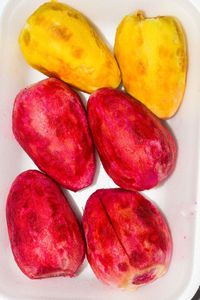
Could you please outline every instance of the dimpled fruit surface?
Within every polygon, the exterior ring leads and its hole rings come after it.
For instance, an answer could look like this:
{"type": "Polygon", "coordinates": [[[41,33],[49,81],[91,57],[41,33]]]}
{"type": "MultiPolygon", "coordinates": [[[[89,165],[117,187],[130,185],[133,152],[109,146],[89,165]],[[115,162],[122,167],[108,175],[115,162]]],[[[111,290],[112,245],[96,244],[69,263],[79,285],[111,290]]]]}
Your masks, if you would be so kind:
{"type": "Polygon", "coordinates": [[[172,241],[168,227],[164,219],[158,210],[150,202],[137,192],[127,191],[120,189],[100,189],[91,195],[86,204],[83,217],[83,225],[87,246],[87,254],[88,260],[95,274],[103,283],[116,287],[130,289],[135,289],[139,286],[146,284],[156,279],[164,274],[168,269],[171,257],[172,249],[172,241]]]}
{"type": "Polygon", "coordinates": [[[187,56],[185,35],[180,22],[175,17],[167,16],[160,16],[153,18],[145,18],[140,10],[136,13],[125,16],[117,29],[115,40],[114,52],[121,70],[123,85],[128,93],[143,103],[158,117],[162,119],[167,119],[173,116],[176,112],[181,104],[185,88],[187,65],[187,56]]]}
{"type": "Polygon", "coordinates": [[[86,92],[90,93],[101,87],[111,87],[115,88],[121,83],[121,74],[114,56],[106,45],[99,37],[91,24],[80,12],[65,4],[55,1],[45,3],[41,6],[29,17],[20,33],[19,40],[19,44],[21,51],[29,65],[48,76],[59,78],[77,88],[86,92]]]}
{"type": "Polygon", "coordinates": [[[173,169],[176,155],[176,149],[174,141],[171,135],[158,118],[154,115],[144,105],[123,92],[109,88],[104,88],[95,92],[90,96],[88,104],[88,118],[93,137],[94,142],[104,167],[108,174],[118,186],[128,190],[141,190],[150,189],[169,176],[173,169]]]}
{"type": "Polygon", "coordinates": [[[69,205],[63,193],[57,184],[45,174],[35,170],[29,170],[20,174],[13,183],[8,196],[6,209],[7,223],[11,246],[15,260],[21,271],[31,279],[44,278],[58,276],[68,276],[73,277],[84,260],[85,252],[85,247],[81,230],[77,219],[69,205]]]}
{"type": "Polygon", "coordinates": [[[78,94],[63,82],[54,78],[48,78],[20,91],[15,100],[13,111],[13,132],[17,141],[32,159],[39,168],[50,176],[62,186],[71,190],[76,191],[88,186],[92,183],[95,171],[95,164],[94,148],[90,134],[85,111],[78,94]]]}

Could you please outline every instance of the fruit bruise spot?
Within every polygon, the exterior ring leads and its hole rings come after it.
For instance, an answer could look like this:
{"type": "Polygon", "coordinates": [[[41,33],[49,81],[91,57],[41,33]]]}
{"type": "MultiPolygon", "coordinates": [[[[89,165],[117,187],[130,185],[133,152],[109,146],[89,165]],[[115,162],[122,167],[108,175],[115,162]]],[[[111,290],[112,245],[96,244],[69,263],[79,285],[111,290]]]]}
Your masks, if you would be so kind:
{"type": "Polygon", "coordinates": [[[109,223],[109,225],[107,226],[104,225],[99,227],[98,232],[99,236],[101,236],[101,241],[102,245],[106,245],[107,242],[108,244],[113,242],[113,236],[110,231],[110,226],[111,226],[113,225],[109,223]]]}
{"type": "Polygon", "coordinates": [[[65,224],[61,225],[58,225],[57,228],[58,233],[61,238],[65,239],[66,238],[67,230],[68,229],[69,233],[71,232],[71,229],[69,225],[68,227],[67,229],[65,225],[65,224]]]}
{"type": "Polygon", "coordinates": [[[62,137],[64,132],[63,127],[65,126],[61,127],[63,126],[59,126],[58,129],[57,127],[55,132],[57,137],[60,138],[62,137]]]}
{"type": "MultiPolygon", "coordinates": [[[[154,234],[150,234],[148,238],[149,242],[152,244],[153,244],[164,252],[167,250],[167,241],[165,236],[161,231],[157,232],[157,225],[154,220],[154,217],[156,214],[153,207],[149,205],[144,206],[140,205],[137,206],[136,213],[137,215],[143,223],[144,224],[148,227],[153,229],[154,234]]],[[[143,238],[146,239],[148,239],[147,238],[143,238]]]]}
{"type": "Polygon", "coordinates": [[[74,19],[79,19],[79,14],[74,11],[75,12],[71,11],[68,11],[67,13],[69,17],[76,18],[74,19]]]}
{"type": "Polygon", "coordinates": [[[169,51],[169,49],[168,48],[161,45],[158,49],[159,55],[160,56],[163,58],[164,56],[164,58],[167,57],[172,58],[173,57],[173,53],[169,51]]]}
{"type": "Polygon", "coordinates": [[[155,269],[151,269],[150,271],[145,273],[141,275],[136,276],[133,280],[132,283],[136,285],[144,284],[148,282],[153,280],[156,276],[156,274],[154,274],[155,269]]]}
{"type": "Polygon", "coordinates": [[[147,204],[146,205],[146,206],[142,205],[138,205],[136,211],[137,216],[144,220],[144,219],[147,220],[151,220],[149,219],[153,217],[154,214],[155,216],[155,211],[152,209],[154,208],[147,204]]]}
{"type": "Polygon", "coordinates": [[[56,22],[52,24],[53,23],[49,23],[48,19],[43,16],[39,15],[35,17],[35,25],[36,25],[45,29],[45,33],[47,31],[49,31],[50,34],[53,35],[54,38],[62,39],[66,41],[68,41],[71,37],[73,34],[66,26],[66,25],[63,26],[56,22]]]}
{"type": "Polygon", "coordinates": [[[72,51],[72,55],[76,58],[81,58],[83,56],[84,50],[81,48],[74,48],[72,51]]]}
{"type": "Polygon", "coordinates": [[[42,230],[41,226],[40,221],[37,216],[36,212],[32,211],[33,212],[29,212],[29,214],[27,216],[27,222],[29,223],[31,230],[30,228],[30,232],[33,231],[38,232],[38,233],[42,231],[42,230]]]}
{"type": "Polygon", "coordinates": [[[35,189],[35,191],[37,195],[42,197],[44,195],[44,191],[42,190],[40,186],[36,186],[35,189]]]}
{"type": "Polygon", "coordinates": [[[19,247],[20,249],[21,244],[23,239],[19,231],[17,231],[13,232],[12,243],[13,241],[13,243],[16,248],[19,247]]]}
{"type": "Polygon", "coordinates": [[[144,75],[146,72],[146,68],[143,62],[142,61],[138,61],[136,68],[137,68],[137,72],[141,75],[144,75]]]}
{"type": "Polygon", "coordinates": [[[49,206],[52,211],[52,212],[51,216],[54,217],[59,214],[60,210],[60,205],[54,201],[54,199],[49,198],[49,199],[48,203],[49,201],[49,206]]]}
{"type": "Polygon", "coordinates": [[[71,17],[77,19],[79,19],[79,14],[74,10],[72,10],[72,8],[64,4],[56,2],[52,2],[50,3],[46,3],[46,7],[47,7],[55,11],[66,11],[66,12],[70,18],[71,17]]]}
{"type": "Polygon", "coordinates": [[[53,34],[57,37],[66,41],[67,41],[72,37],[72,33],[66,26],[62,26],[53,24],[52,29],[53,34]]]}
{"type": "Polygon", "coordinates": [[[56,123],[56,129],[55,133],[57,137],[61,139],[64,138],[65,138],[67,132],[69,131],[73,132],[73,128],[77,128],[74,126],[76,126],[75,122],[74,122],[69,119],[68,122],[68,123],[61,122],[59,119],[55,120],[49,118],[49,125],[53,127],[54,127],[56,123]]]}
{"type": "Polygon", "coordinates": [[[129,208],[129,204],[130,206],[129,202],[124,200],[124,202],[123,200],[120,204],[120,208],[122,209],[126,209],[129,208]]]}
{"type": "Polygon", "coordinates": [[[112,67],[112,62],[109,60],[107,60],[105,64],[105,67],[109,69],[112,67]]]}
{"type": "Polygon", "coordinates": [[[159,235],[157,235],[156,239],[154,236],[154,244],[164,252],[168,251],[167,250],[167,241],[165,236],[163,232],[160,232],[159,235]]]}
{"type": "Polygon", "coordinates": [[[26,45],[27,47],[30,42],[30,34],[28,30],[27,29],[25,30],[24,31],[23,37],[25,45],[26,45]]]}
{"type": "Polygon", "coordinates": [[[133,250],[131,253],[130,260],[130,264],[137,268],[143,268],[143,267],[146,263],[148,261],[147,257],[145,253],[140,251],[141,250],[133,250]]]}
{"type": "MultiPolygon", "coordinates": [[[[133,132],[142,143],[144,143],[144,139],[148,139],[151,140],[152,138],[152,129],[155,130],[155,128],[154,123],[153,125],[151,121],[149,124],[145,122],[145,121],[142,117],[142,120],[138,114],[138,120],[134,120],[136,121],[132,124],[131,129],[133,132]]],[[[148,147],[148,144],[147,145],[148,147]]]]}
{"type": "Polygon", "coordinates": [[[60,3],[54,2],[50,2],[52,3],[48,3],[48,7],[47,4],[46,3],[46,7],[52,8],[51,9],[53,10],[58,11],[65,11],[66,10],[66,6],[60,3]]]}
{"type": "Polygon", "coordinates": [[[128,266],[124,261],[123,263],[119,263],[118,266],[119,270],[122,272],[126,272],[128,270],[128,266]]]}

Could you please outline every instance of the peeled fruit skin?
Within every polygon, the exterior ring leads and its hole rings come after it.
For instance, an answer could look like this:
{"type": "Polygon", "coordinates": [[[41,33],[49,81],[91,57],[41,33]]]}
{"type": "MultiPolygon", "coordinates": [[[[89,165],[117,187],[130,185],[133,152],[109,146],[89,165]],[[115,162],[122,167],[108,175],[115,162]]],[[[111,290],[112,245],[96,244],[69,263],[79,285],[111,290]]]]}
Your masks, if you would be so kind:
{"type": "Polygon", "coordinates": [[[50,176],[62,186],[71,190],[76,191],[88,186],[91,184],[94,176],[96,163],[95,162],[94,149],[87,121],[86,114],[78,94],[60,80],[53,78],[48,78],[20,91],[16,97],[13,112],[13,132],[17,141],[32,159],[39,168],[50,176]]]}
{"type": "Polygon", "coordinates": [[[21,51],[29,65],[48,76],[59,78],[77,88],[86,92],[90,93],[101,87],[111,87],[116,88],[120,84],[121,78],[120,71],[116,61],[112,53],[104,43],[98,36],[94,29],[88,22],[86,18],[78,11],[65,4],[57,2],[47,2],[41,6],[29,17],[20,34],[19,39],[19,44],[21,51]]]}
{"type": "Polygon", "coordinates": [[[11,246],[16,263],[24,274],[32,279],[36,279],[59,276],[68,276],[73,277],[84,260],[85,254],[85,246],[80,226],[62,191],[56,183],[46,175],[36,170],[29,170],[20,174],[13,183],[8,196],[6,209],[6,213],[8,230],[11,246]]]}
{"type": "Polygon", "coordinates": [[[181,104],[184,92],[185,86],[187,66],[187,57],[185,36],[181,24],[175,17],[167,16],[160,16],[153,18],[145,18],[140,10],[138,13],[127,15],[118,26],[115,39],[114,53],[121,69],[123,85],[128,93],[144,104],[158,117],[162,119],[167,119],[173,116],[176,112],[181,104]]]}
{"type": "Polygon", "coordinates": [[[91,267],[98,279],[108,285],[115,287],[124,288],[133,290],[140,286],[152,281],[161,276],[167,271],[170,261],[172,250],[172,242],[169,230],[164,219],[157,209],[150,202],[137,192],[127,191],[120,189],[100,189],[91,195],[86,204],[82,220],[87,246],[87,257],[91,267]]]}
{"type": "Polygon", "coordinates": [[[89,123],[93,137],[94,142],[105,170],[117,185],[128,190],[142,190],[149,189],[155,186],[161,181],[168,177],[174,167],[176,153],[176,149],[174,141],[167,129],[162,124],[160,120],[155,116],[141,103],[123,92],[109,88],[104,88],[93,93],[89,98],[87,110],[89,123]]]}

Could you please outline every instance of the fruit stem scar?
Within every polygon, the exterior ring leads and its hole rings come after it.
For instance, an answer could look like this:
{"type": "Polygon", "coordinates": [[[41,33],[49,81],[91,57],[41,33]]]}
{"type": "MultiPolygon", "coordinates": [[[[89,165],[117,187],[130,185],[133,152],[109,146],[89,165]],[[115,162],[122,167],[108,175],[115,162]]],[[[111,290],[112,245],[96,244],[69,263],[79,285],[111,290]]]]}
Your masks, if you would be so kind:
{"type": "Polygon", "coordinates": [[[138,10],[137,12],[137,16],[140,20],[144,20],[145,18],[141,10],[138,10]]]}

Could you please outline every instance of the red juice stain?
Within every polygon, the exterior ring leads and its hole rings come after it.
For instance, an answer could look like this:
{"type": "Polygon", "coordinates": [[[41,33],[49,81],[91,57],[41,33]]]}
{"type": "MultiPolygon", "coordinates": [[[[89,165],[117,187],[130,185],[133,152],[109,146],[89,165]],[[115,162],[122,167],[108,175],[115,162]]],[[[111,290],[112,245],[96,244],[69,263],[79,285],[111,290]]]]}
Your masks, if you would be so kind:
{"type": "Polygon", "coordinates": [[[142,268],[148,263],[148,259],[145,253],[146,252],[141,252],[140,248],[139,250],[136,249],[131,252],[130,260],[130,264],[137,268],[142,268]]]}

